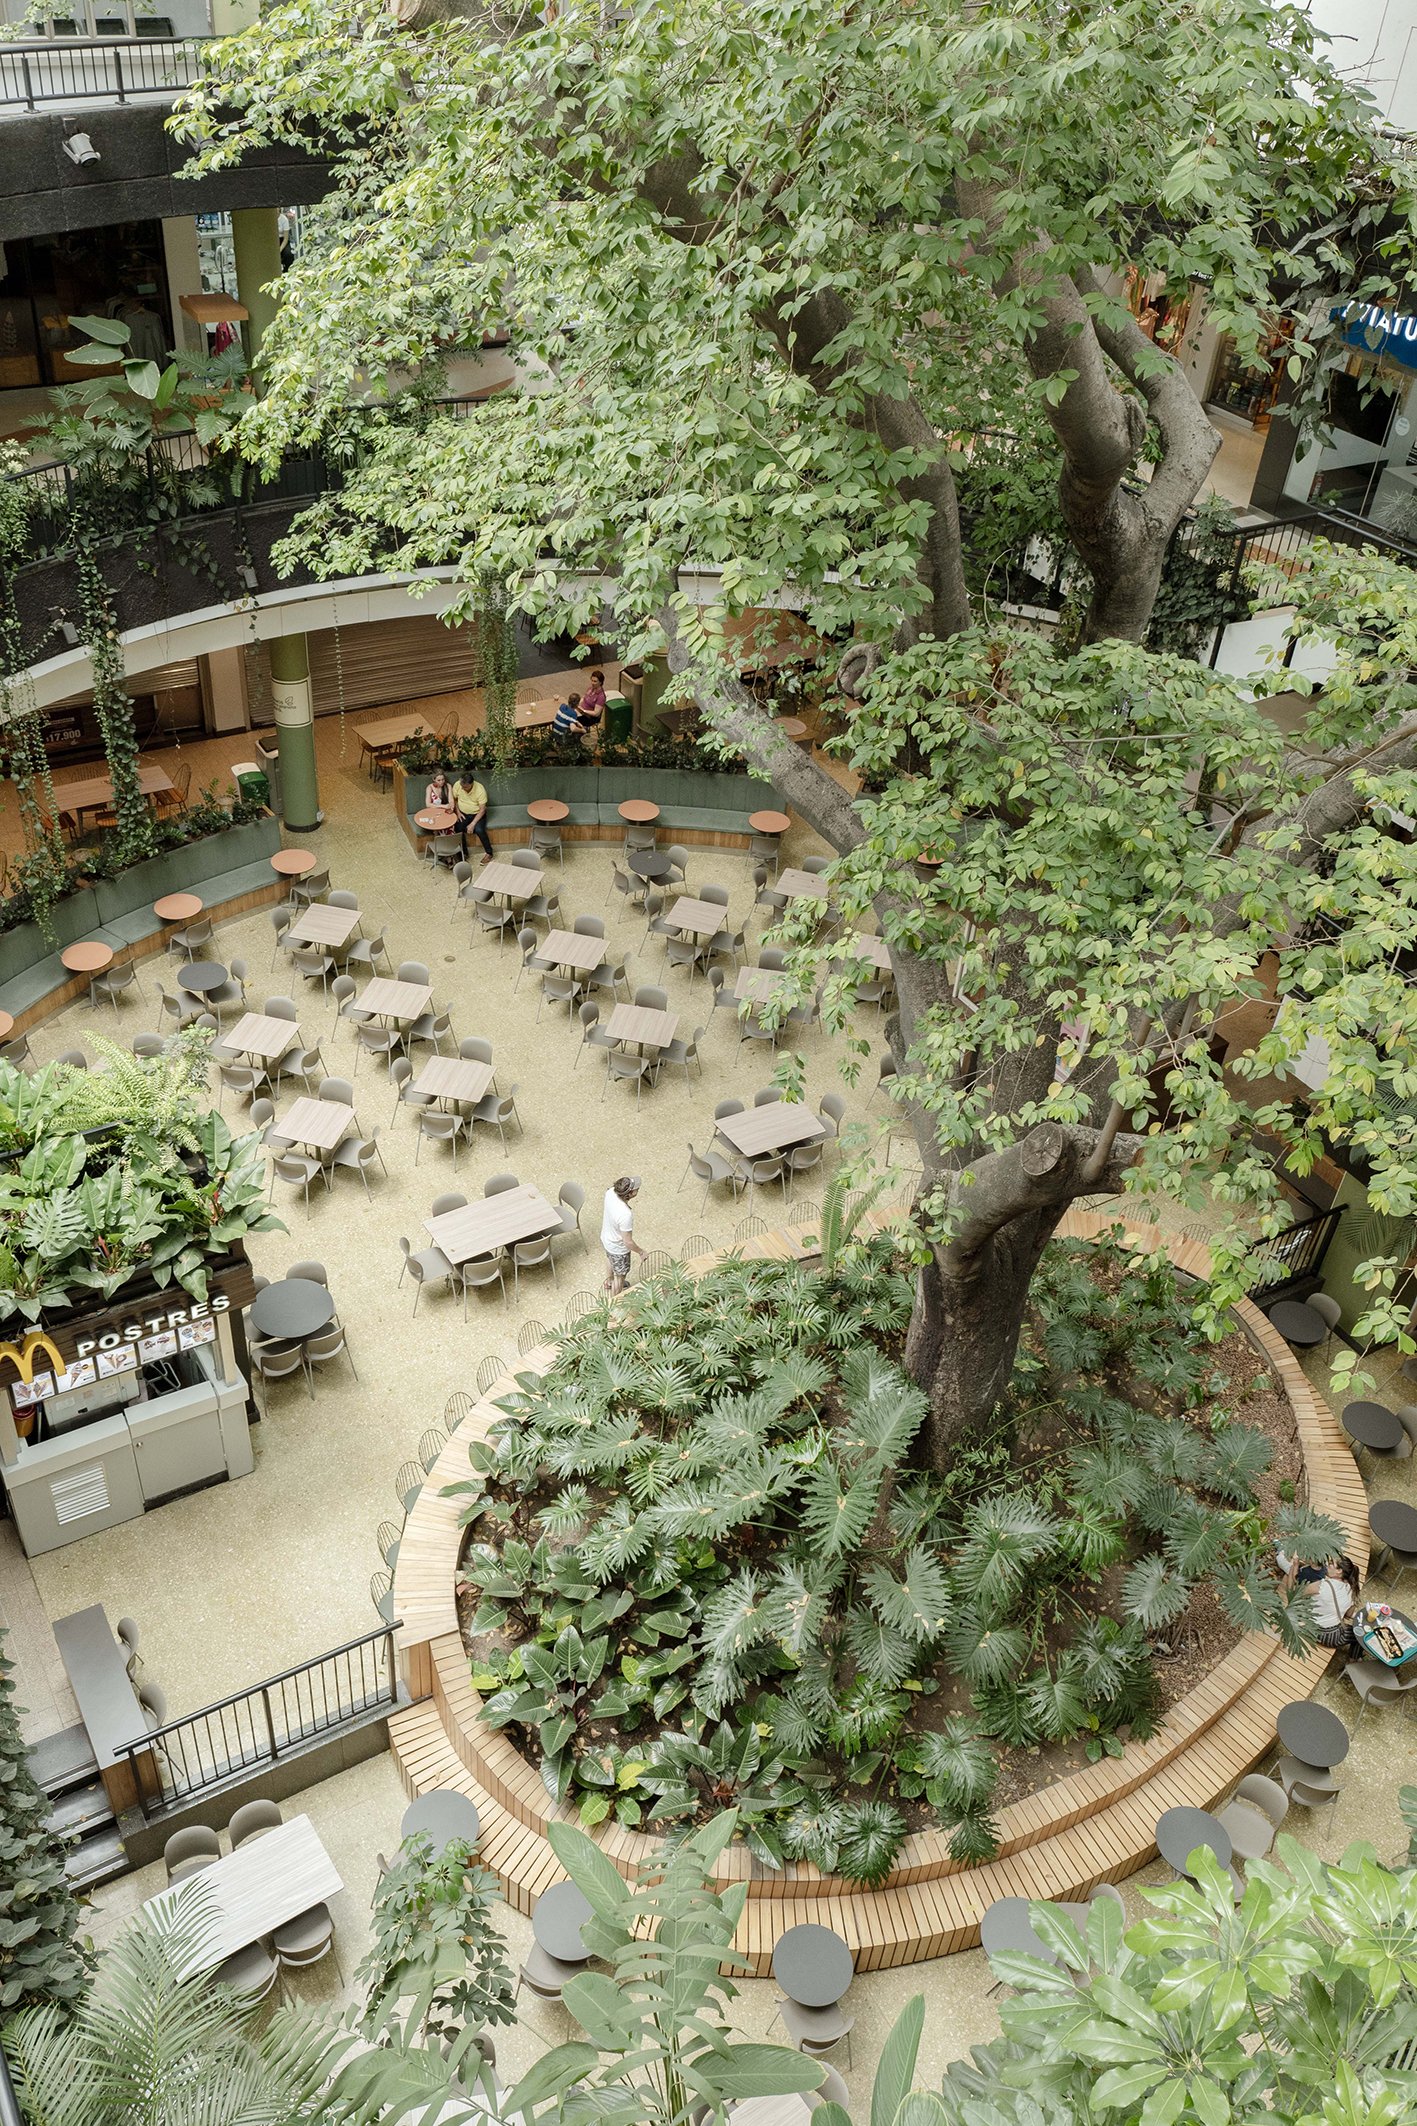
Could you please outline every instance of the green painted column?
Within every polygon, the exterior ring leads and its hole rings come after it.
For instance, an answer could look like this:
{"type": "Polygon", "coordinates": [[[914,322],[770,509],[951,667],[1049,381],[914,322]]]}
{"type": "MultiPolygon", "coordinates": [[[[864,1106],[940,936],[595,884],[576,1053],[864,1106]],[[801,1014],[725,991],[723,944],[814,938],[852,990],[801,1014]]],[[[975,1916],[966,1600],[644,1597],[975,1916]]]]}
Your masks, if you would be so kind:
{"type": "Polygon", "coordinates": [[[303,634],[272,638],[269,649],[280,771],[284,826],[294,833],[310,832],[321,824],[313,730],[313,709],[307,643],[303,634]]]}
{"type": "Polygon", "coordinates": [[[231,215],[238,298],[249,314],[245,342],[248,361],[254,368],[266,330],[274,319],[278,302],[281,267],[276,207],[236,210],[231,215]]]}

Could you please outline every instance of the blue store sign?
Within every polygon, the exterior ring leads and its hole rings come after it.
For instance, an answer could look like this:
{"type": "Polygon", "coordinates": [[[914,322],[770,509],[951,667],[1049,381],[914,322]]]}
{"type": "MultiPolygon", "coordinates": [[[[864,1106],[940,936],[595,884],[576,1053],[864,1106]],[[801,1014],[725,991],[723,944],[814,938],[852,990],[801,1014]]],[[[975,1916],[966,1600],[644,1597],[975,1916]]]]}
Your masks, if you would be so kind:
{"type": "Polygon", "coordinates": [[[1417,314],[1400,312],[1375,304],[1366,304],[1331,313],[1344,319],[1343,340],[1348,344],[1372,355],[1385,357],[1411,369],[1417,369],[1417,314]]]}

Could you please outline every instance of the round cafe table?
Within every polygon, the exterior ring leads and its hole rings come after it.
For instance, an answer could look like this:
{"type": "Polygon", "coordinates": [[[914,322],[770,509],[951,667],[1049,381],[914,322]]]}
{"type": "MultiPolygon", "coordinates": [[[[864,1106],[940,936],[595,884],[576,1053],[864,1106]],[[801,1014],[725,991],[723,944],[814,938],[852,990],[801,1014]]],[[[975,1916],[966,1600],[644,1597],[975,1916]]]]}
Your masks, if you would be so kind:
{"type": "Polygon", "coordinates": [[[797,2005],[810,2008],[834,2006],[847,1991],[855,1972],[850,1947],[832,1929],[816,1924],[802,1924],[789,1929],[778,1939],[772,1954],[772,1971],[783,1992],[797,2005]]]}
{"type": "Polygon", "coordinates": [[[426,1835],[430,1839],[435,1857],[455,1840],[475,1849],[480,1835],[480,1822],[477,1809],[471,1798],[454,1789],[434,1789],[415,1799],[405,1811],[401,1823],[401,1839],[407,1839],[416,1834],[426,1835]]]}
{"type": "Polygon", "coordinates": [[[762,810],[749,816],[748,825],[756,832],[766,835],[779,835],[787,831],[791,824],[789,814],[770,810],[762,810]]]}
{"type": "Polygon", "coordinates": [[[457,815],[454,807],[424,807],[413,814],[414,824],[426,833],[446,833],[455,826],[457,815]]]}
{"type": "Polygon", "coordinates": [[[667,853],[654,849],[629,851],[625,859],[629,869],[640,877],[650,879],[665,877],[671,868],[671,860],[667,853]]]}
{"type": "Polygon", "coordinates": [[[783,736],[795,743],[800,743],[807,735],[807,724],[797,717],[785,716],[776,719],[777,727],[783,736]]]}
{"type": "Polygon", "coordinates": [[[111,963],[114,957],[112,948],[98,941],[80,941],[65,947],[60,956],[63,964],[71,972],[91,975],[106,969],[111,963]]]}
{"type": "Polygon", "coordinates": [[[648,824],[659,819],[661,809],[655,804],[646,800],[631,799],[623,802],[618,806],[618,815],[629,824],[648,824]]]}
{"type": "Polygon", "coordinates": [[[1344,1430],[1358,1445],[1379,1453],[1390,1453],[1399,1446],[1404,1436],[1403,1427],[1395,1415],[1383,1405],[1368,1401],[1357,1401],[1344,1406],[1341,1419],[1344,1430]]]}
{"type": "Polygon", "coordinates": [[[198,960],[187,963],[177,971],[176,980],[181,988],[193,994],[205,995],[223,986],[228,977],[228,970],[224,965],[215,962],[198,960]]]}
{"type": "Polygon", "coordinates": [[[1293,1347],[1302,1349],[1313,1348],[1324,1341],[1330,1333],[1328,1325],[1321,1314],[1303,1302],[1282,1301],[1269,1310],[1267,1318],[1283,1339],[1293,1347]]]}
{"type": "Polygon", "coordinates": [[[529,817],[534,821],[541,824],[555,824],[565,820],[569,814],[569,805],[561,800],[548,798],[531,801],[525,807],[529,817]]]}
{"type": "Polygon", "coordinates": [[[179,923],[193,920],[202,913],[204,905],[201,897],[190,893],[182,892],[163,896],[153,903],[153,913],[163,922],[179,923]]]}
{"type": "Polygon", "coordinates": [[[0,1010],[0,1041],[6,1040],[13,1031],[14,1021],[12,1014],[6,1011],[0,1010]]]}
{"type": "Polygon", "coordinates": [[[1189,1856],[1197,1847],[1209,1848],[1223,1868],[1229,1866],[1232,1858],[1232,1841],[1223,1824],[1206,1810],[1184,1806],[1165,1810],[1157,1822],[1155,1836],[1158,1853],[1179,1874],[1186,1875],[1189,1856]]]}
{"type": "Polygon", "coordinates": [[[299,1341],[315,1334],[329,1325],[335,1314],[335,1305],[328,1288],[305,1278],[291,1278],[271,1284],[258,1294],[249,1311],[248,1321],[262,1339],[277,1341],[299,1341]]]}
{"type": "MultiPolygon", "coordinates": [[[[1369,1513],[1370,1530],[1377,1544],[1401,1555],[1417,1557],[1417,1509],[1403,1501],[1387,1499],[1374,1502],[1369,1513]]],[[[5,1029],[0,1028],[0,1038],[5,1029]]]]}
{"type": "Polygon", "coordinates": [[[1310,1700],[1290,1702],[1279,1710],[1276,1720],[1276,1729],[1282,1746],[1287,1754],[1309,1768],[1327,1771],[1342,1762],[1349,1752],[1351,1738],[1343,1722],[1329,1709],[1310,1700]]]}
{"type": "Polygon", "coordinates": [[[581,1929],[585,1921],[592,1917],[592,1908],[582,1892],[572,1883],[568,1881],[551,1886],[537,1899],[532,1915],[533,1937],[547,1953],[563,1963],[582,1963],[588,1960],[589,1953],[582,1942],[581,1929]]]}
{"type": "Polygon", "coordinates": [[[299,878],[316,868],[319,859],[314,853],[305,849],[291,848],[277,851],[270,858],[271,867],[280,877],[299,878]]]}

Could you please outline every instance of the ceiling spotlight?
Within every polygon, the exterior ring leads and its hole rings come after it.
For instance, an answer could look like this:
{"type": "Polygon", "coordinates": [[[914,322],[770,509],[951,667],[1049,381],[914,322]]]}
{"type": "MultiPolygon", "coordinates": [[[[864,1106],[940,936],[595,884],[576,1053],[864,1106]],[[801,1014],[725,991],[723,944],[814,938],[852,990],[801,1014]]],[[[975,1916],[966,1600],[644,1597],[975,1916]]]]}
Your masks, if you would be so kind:
{"type": "Polygon", "coordinates": [[[77,166],[99,162],[101,158],[100,152],[94,148],[90,136],[85,132],[76,132],[63,142],[63,152],[70,161],[77,166]]]}

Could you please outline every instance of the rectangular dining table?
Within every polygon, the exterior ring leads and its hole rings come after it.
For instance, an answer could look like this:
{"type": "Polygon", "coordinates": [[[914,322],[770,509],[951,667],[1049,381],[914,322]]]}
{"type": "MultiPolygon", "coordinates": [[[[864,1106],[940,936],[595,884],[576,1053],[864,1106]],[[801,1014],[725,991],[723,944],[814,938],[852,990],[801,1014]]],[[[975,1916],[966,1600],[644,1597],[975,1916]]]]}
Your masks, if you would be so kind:
{"type": "Polygon", "coordinates": [[[303,1096],[296,1099],[276,1125],[277,1134],[291,1143],[305,1146],[314,1151],[332,1150],[356,1130],[355,1110],[347,1103],[303,1096]]]}
{"type": "Polygon", "coordinates": [[[303,1040],[298,1025],[291,1020],[248,1011],[222,1039],[223,1045],[264,1062],[283,1056],[292,1045],[303,1040]]]}
{"type": "Polygon", "coordinates": [[[712,935],[727,925],[727,908],[722,905],[704,901],[692,896],[680,896],[664,915],[663,920],[679,931],[700,935],[712,935]]]}
{"type": "Polygon", "coordinates": [[[735,980],[734,997],[736,1001],[757,1004],[764,1002],[779,988],[791,981],[785,970],[756,967],[743,967],[735,980]]]}
{"type": "Polygon", "coordinates": [[[364,753],[378,753],[387,751],[419,735],[431,732],[431,726],[425,716],[418,712],[408,712],[401,715],[358,726],[356,730],[364,753]]]}
{"type": "Polygon", "coordinates": [[[791,898],[812,898],[825,901],[829,893],[829,884],[825,877],[799,869],[789,867],[780,871],[775,882],[775,891],[791,898]]]}
{"type": "Polygon", "coordinates": [[[877,934],[867,933],[852,933],[846,941],[848,952],[842,957],[850,957],[868,964],[887,974],[892,970],[886,940],[877,934]]]}
{"type": "Polygon", "coordinates": [[[618,1002],[611,1013],[604,1030],[611,1038],[623,1042],[663,1049],[673,1040],[679,1020],[679,1013],[618,1002]]]}
{"type": "Polygon", "coordinates": [[[299,918],[285,933],[284,942],[339,947],[346,943],[360,925],[361,915],[360,910],[331,905],[327,902],[315,902],[310,904],[299,918]]]}
{"type": "Polygon", "coordinates": [[[491,1090],[495,1074],[493,1064],[457,1057],[434,1055],[425,1062],[409,1089],[412,1093],[429,1095],[459,1103],[476,1104],[491,1090]]]}
{"type": "Polygon", "coordinates": [[[744,1156],[755,1158],[824,1138],[827,1134],[825,1126],[816,1112],[799,1102],[776,1101],[719,1119],[715,1125],[717,1133],[744,1156]]]}
{"type": "Polygon", "coordinates": [[[541,893],[543,889],[542,871],[495,860],[484,865],[473,881],[476,887],[508,900],[523,901],[541,893]]]}
{"type": "MultiPolygon", "coordinates": [[[[99,774],[53,785],[56,807],[61,816],[81,817],[84,812],[110,806],[113,802],[113,787],[110,775],[99,774]]],[[[167,771],[155,764],[140,765],[138,772],[139,789],[144,796],[176,795],[176,789],[167,771]]]]}
{"type": "Polygon", "coordinates": [[[432,986],[376,976],[368,982],[358,1000],[359,1008],[379,1017],[402,1022],[418,1018],[431,1007],[432,986]]]}
{"type": "Polygon", "coordinates": [[[554,928],[547,935],[539,950],[538,957],[574,971],[585,971],[595,968],[605,959],[608,948],[605,938],[554,928]]]}
{"type": "Polygon", "coordinates": [[[302,1814],[247,1840],[208,1867],[145,1900],[143,1910],[154,1916],[176,1914],[185,1902],[198,1901],[207,1911],[193,1952],[183,1963],[182,1976],[189,1977],[211,1969],[342,1890],[343,1882],[309,1817],[302,1814]]]}
{"type": "Polygon", "coordinates": [[[562,1217],[533,1184],[521,1184],[517,1188],[472,1202],[459,1209],[424,1219],[424,1227],[436,1245],[454,1265],[560,1228],[562,1217]]]}

